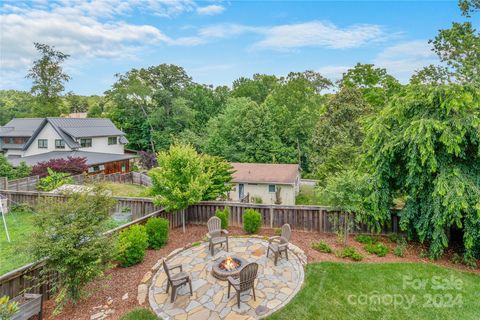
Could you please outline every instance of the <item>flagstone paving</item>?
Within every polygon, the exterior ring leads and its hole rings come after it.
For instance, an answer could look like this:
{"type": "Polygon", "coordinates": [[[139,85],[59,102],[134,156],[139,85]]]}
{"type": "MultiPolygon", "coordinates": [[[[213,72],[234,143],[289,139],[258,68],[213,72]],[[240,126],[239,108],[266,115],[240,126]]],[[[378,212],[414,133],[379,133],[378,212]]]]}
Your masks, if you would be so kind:
{"type": "MultiPolygon", "coordinates": [[[[265,317],[286,305],[299,292],[304,280],[304,272],[305,256],[299,248],[290,244],[288,262],[284,257],[278,260],[277,267],[273,262],[273,255],[266,257],[268,242],[261,238],[229,238],[229,244],[230,252],[226,252],[224,247],[216,247],[214,257],[210,256],[207,242],[181,251],[176,251],[167,258],[169,264],[182,264],[184,271],[190,274],[192,279],[193,297],[189,295],[188,285],[179,289],[175,303],[170,303],[170,298],[166,291],[167,279],[164,271],[161,267],[154,276],[149,289],[149,303],[158,316],[166,320],[171,319],[199,320],[204,319],[257,319],[265,317]],[[256,291],[256,302],[250,292],[242,294],[240,308],[237,307],[235,294],[232,294],[227,299],[227,281],[221,281],[213,277],[211,273],[213,264],[216,259],[236,254],[249,262],[259,263],[258,278],[255,285],[256,291]]],[[[232,293],[236,291],[232,289],[232,293]]]]}

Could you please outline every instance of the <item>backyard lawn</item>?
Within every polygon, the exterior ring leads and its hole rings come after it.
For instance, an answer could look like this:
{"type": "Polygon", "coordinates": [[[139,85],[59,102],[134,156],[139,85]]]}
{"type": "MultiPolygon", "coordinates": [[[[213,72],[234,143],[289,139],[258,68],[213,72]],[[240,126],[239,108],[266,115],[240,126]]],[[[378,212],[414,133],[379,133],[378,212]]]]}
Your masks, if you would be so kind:
{"type": "Polygon", "coordinates": [[[3,224],[3,220],[0,224],[0,275],[4,274],[8,272],[24,265],[27,263],[31,262],[31,260],[25,249],[25,245],[27,241],[31,240],[30,235],[34,231],[33,220],[33,216],[30,212],[21,210],[16,210],[6,214],[6,221],[11,240],[11,243],[8,242],[3,224]]]}
{"type": "MultiPolygon", "coordinates": [[[[6,221],[11,241],[12,242],[8,242],[2,220],[0,223],[0,275],[16,269],[28,263],[32,262],[32,259],[27,252],[27,243],[31,240],[31,236],[34,231],[34,224],[33,226],[34,215],[30,210],[14,209],[6,215],[6,221]]],[[[112,229],[128,222],[129,221],[117,221],[113,219],[109,219],[104,226],[106,230],[112,229]]]]}
{"type": "Polygon", "coordinates": [[[124,197],[143,197],[148,196],[148,188],[139,185],[133,184],[127,184],[111,182],[104,182],[103,184],[107,190],[111,190],[113,196],[124,197]]]}
{"type": "Polygon", "coordinates": [[[478,319],[480,307],[480,276],[429,264],[405,263],[363,264],[322,262],[307,265],[305,286],[293,300],[283,309],[268,318],[272,320],[283,319],[433,319],[478,319]],[[375,303],[375,298],[379,299],[380,303],[375,303]]]}
{"type": "Polygon", "coordinates": [[[317,190],[316,192],[315,186],[307,185],[301,185],[300,188],[299,194],[297,195],[295,204],[298,205],[320,205],[322,204],[319,196],[317,190]]]}

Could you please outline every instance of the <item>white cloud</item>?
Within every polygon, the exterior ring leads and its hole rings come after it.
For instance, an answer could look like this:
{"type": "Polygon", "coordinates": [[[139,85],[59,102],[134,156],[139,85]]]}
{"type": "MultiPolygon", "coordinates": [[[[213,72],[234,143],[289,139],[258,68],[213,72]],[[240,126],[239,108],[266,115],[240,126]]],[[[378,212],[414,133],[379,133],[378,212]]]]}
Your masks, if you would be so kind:
{"type": "Polygon", "coordinates": [[[221,24],[202,28],[199,32],[199,36],[207,40],[213,38],[232,38],[243,34],[250,33],[256,34],[262,36],[260,40],[254,43],[251,48],[255,49],[290,50],[305,47],[319,47],[335,49],[346,49],[359,47],[385,40],[394,35],[387,35],[382,26],[362,24],[363,25],[353,25],[345,28],[341,28],[331,23],[315,21],[296,24],[290,24],[274,26],[251,26],[236,24],[221,24]]]}
{"type": "Polygon", "coordinates": [[[360,47],[370,43],[384,40],[387,36],[382,27],[377,25],[355,25],[345,28],[338,27],[331,23],[315,21],[303,23],[275,26],[265,31],[265,38],[255,44],[254,47],[260,48],[277,49],[281,50],[298,48],[303,47],[321,47],[335,49],[343,49],[360,47]]]}
{"type": "Polygon", "coordinates": [[[226,8],[220,5],[207,5],[209,6],[199,7],[196,9],[197,13],[201,15],[216,15],[222,13],[225,9],[226,8]]]}
{"type": "Polygon", "coordinates": [[[1,73],[9,79],[2,79],[2,84],[9,84],[17,82],[25,76],[27,69],[37,55],[33,42],[39,42],[55,46],[59,50],[72,56],[69,60],[71,64],[83,60],[97,58],[117,59],[132,58],[142,49],[149,45],[163,43],[171,45],[193,45],[200,44],[203,40],[197,37],[174,39],[169,37],[156,27],[149,25],[137,25],[122,21],[121,16],[133,14],[137,11],[145,11],[158,16],[169,16],[194,10],[196,4],[190,0],[132,0],[127,2],[118,0],[66,0],[48,2],[38,1],[29,3],[23,2],[7,2],[0,6],[1,31],[0,46],[0,65],[1,73]]]}
{"type": "Polygon", "coordinates": [[[415,40],[401,43],[388,47],[377,55],[373,62],[376,66],[386,68],[388,72],[398,78],[401,82],[406,83],[414,72],[430,64],[439,64],[440,62],[436,54],[431,51],[431,45],[428,44],[428,40],[415,40]]]}

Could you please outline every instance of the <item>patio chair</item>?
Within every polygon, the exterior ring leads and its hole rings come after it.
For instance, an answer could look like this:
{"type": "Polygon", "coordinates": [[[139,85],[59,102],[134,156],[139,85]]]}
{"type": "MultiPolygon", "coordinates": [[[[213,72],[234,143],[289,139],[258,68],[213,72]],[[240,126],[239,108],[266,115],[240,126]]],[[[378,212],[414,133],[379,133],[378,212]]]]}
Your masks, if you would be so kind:
{"type": "Polygon", "coordinates": [[[213,257],[214,253],[214,246],[219,245],[226,243],[226,247],[227,251],[229,250],[228,243],[228,230],[221,230],[221,221],[219,217],[214,216],[209,219],[207,223],[208,229],[207,237],[209,241],[209,249],[213,257]]]}
{"type": "Polygon", "coordinates": [[[277,265],[278,257],[281,256],[281,253],[284,252],[287,260],[288,260],[288,246],[291,236],[291,229],[289,224],[283,224],[282,229],[281,236],[270,237],[267,252],[267,258],[271,250],[274,254],[274,262],[275,266],[277,265]]]}
{"type": "Polygon", "coordinates": [[[171,303],[173,303],[176,297],[177,289],[178,288],[188,283],[190,290],[190,295],[193,295],[191,280],[189,275],[183,271],[182,265],[178,264],[173,266],[168,266],[165,260],[163,260],[163,266],[166,273],[168,279],[166,293],[168,294],[170,286],[172,287],[171,298],[171,303]],[[178,268],[180,271],[174,274],[171,274],[171,271],[178,268]]]}
{"type": "Polygon", "coordinates": [[[254,286],[257,275],[258,268],[258,264],[253,262],[246,265],[242,268],[237,279],[230,277],[227,278],[228,282],[228,291],[227,298],[230,298],[230,288],[232,287],[236,290],[237,300],[237,307],[240,308],[240,296],[242,292],[249,291],[251,288],[253,292],[254,302],[256,299],[255,290],[255,286],[254,286]]]}

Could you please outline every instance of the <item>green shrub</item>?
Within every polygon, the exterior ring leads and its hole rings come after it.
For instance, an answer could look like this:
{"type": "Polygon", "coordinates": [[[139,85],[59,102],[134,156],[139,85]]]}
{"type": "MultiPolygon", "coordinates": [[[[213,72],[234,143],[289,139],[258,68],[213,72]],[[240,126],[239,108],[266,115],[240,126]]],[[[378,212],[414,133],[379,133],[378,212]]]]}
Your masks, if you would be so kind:
{"type": "Polygon", "coordinates": [[[262,204],[263,202],[262,198],[259,196],[251,196],[251,202],[255,204],[262,204]]]}
{"type": "Polygon", "coordinates": [[[155,249],[159,249],[165,245],[168,241],[169,229],[169,221],[165,219],[161,218],[150,218],[145,225],[146,230],[148,237],[148,244],[149,248],[155,249]]]}
{"type": "Polygon", "coordinates": [[[148,237],[147,232],[145,226],[139,225],[134,225],[120,233],[117,242],[117,259],[120,263],[121,266],[126,267],[142,262],[145,254],[145,250],[148,246],[148,237]]]}
{"type": "Polygon", "coordinates": [[[69,177],[70,174],[61,172],[55,172],[49,168],[48,169],[47,168],[49,175],[43,178],[42,178],[38,181],[37,188],[42,191],[51,191],[65,184],[73,184],[74,182],[73,178],[69,177]]]}
{"type": "Polygon", "coordinates": [[[260,213],[252,209],[246,209],[243,216],[243,226],[245,231],[250,234],[255,233],[258,231],[261,225],[261,220],[262,218],[260,213]]]}
{"type": "Polygon", "coordinates": [[[324,241],[323,240],[317,243],[312,244],[312,248],[317,251],[327,253],[332,253],[333,251],[329,245],[324,241]]]}
{"type": "Polygon", "coordinates": [[[395,256],[402,257],[404,257],[406,250],[407,246],[407,242],[405,238],[403,237],[399,237],[397,240],[397,246],[394,250],[393,252],[395,256]]]}
{"type": "Polygon", "coordinates": [[[355,247],[351,246],[345,248],[337,254],[338,257],[347,258],[349,258],[355,261],[361,261],[363,258],[363,256],[357,251],[355,247]]]}
{"type": "Polygon", "coordinates": [[[229,223],[229,215],[230,211],[228,207],[226,207],[222,210],[217,209],[215,213],[215,216],[221,219],[221,228],[224,229],[228,229],[229,223]]]}
{"type": "Polygon", "coordinates": [[[390,233],[389,235],[388,233],[388,238],[390,242],[394,243],[398,242],[398,241],[401,237],[396,233],[390,233]]]}
{"type": "Polygon", "coordinates": [[[275,228],[274,231],[275,236],[281,236],[282,230],[281,228],[275,228]]]}
{"type": "Polygon", "coordinates": [[[158,320],[159,318],[151,311],[144,308],[137,308],[123,315],[120,319],[121,320],[158,320]]]}
{"type": "Polygon", "coordinates": [[[361,234],[360,234],[355,237],[355,239],[356,241],[363,244],[376,244],[378,241],[378,239],[372,236],[361,234]]]}
{"type": "Polygon", "coordinates": [[[18,312],[19,308],[17,302],[11,302],[9,296],[4,296],[0,297],[0,319],[10,319],[14,314],[18,312]]]}
{"type": "Polygon", "coordinates": [[[386,256],[389,251],[388,247],[381,243],[378,243],[374,244],[366,244],[365,243],[364,248],[368,253],[378,255],[376,256],[382,257],[386,256]]]}

